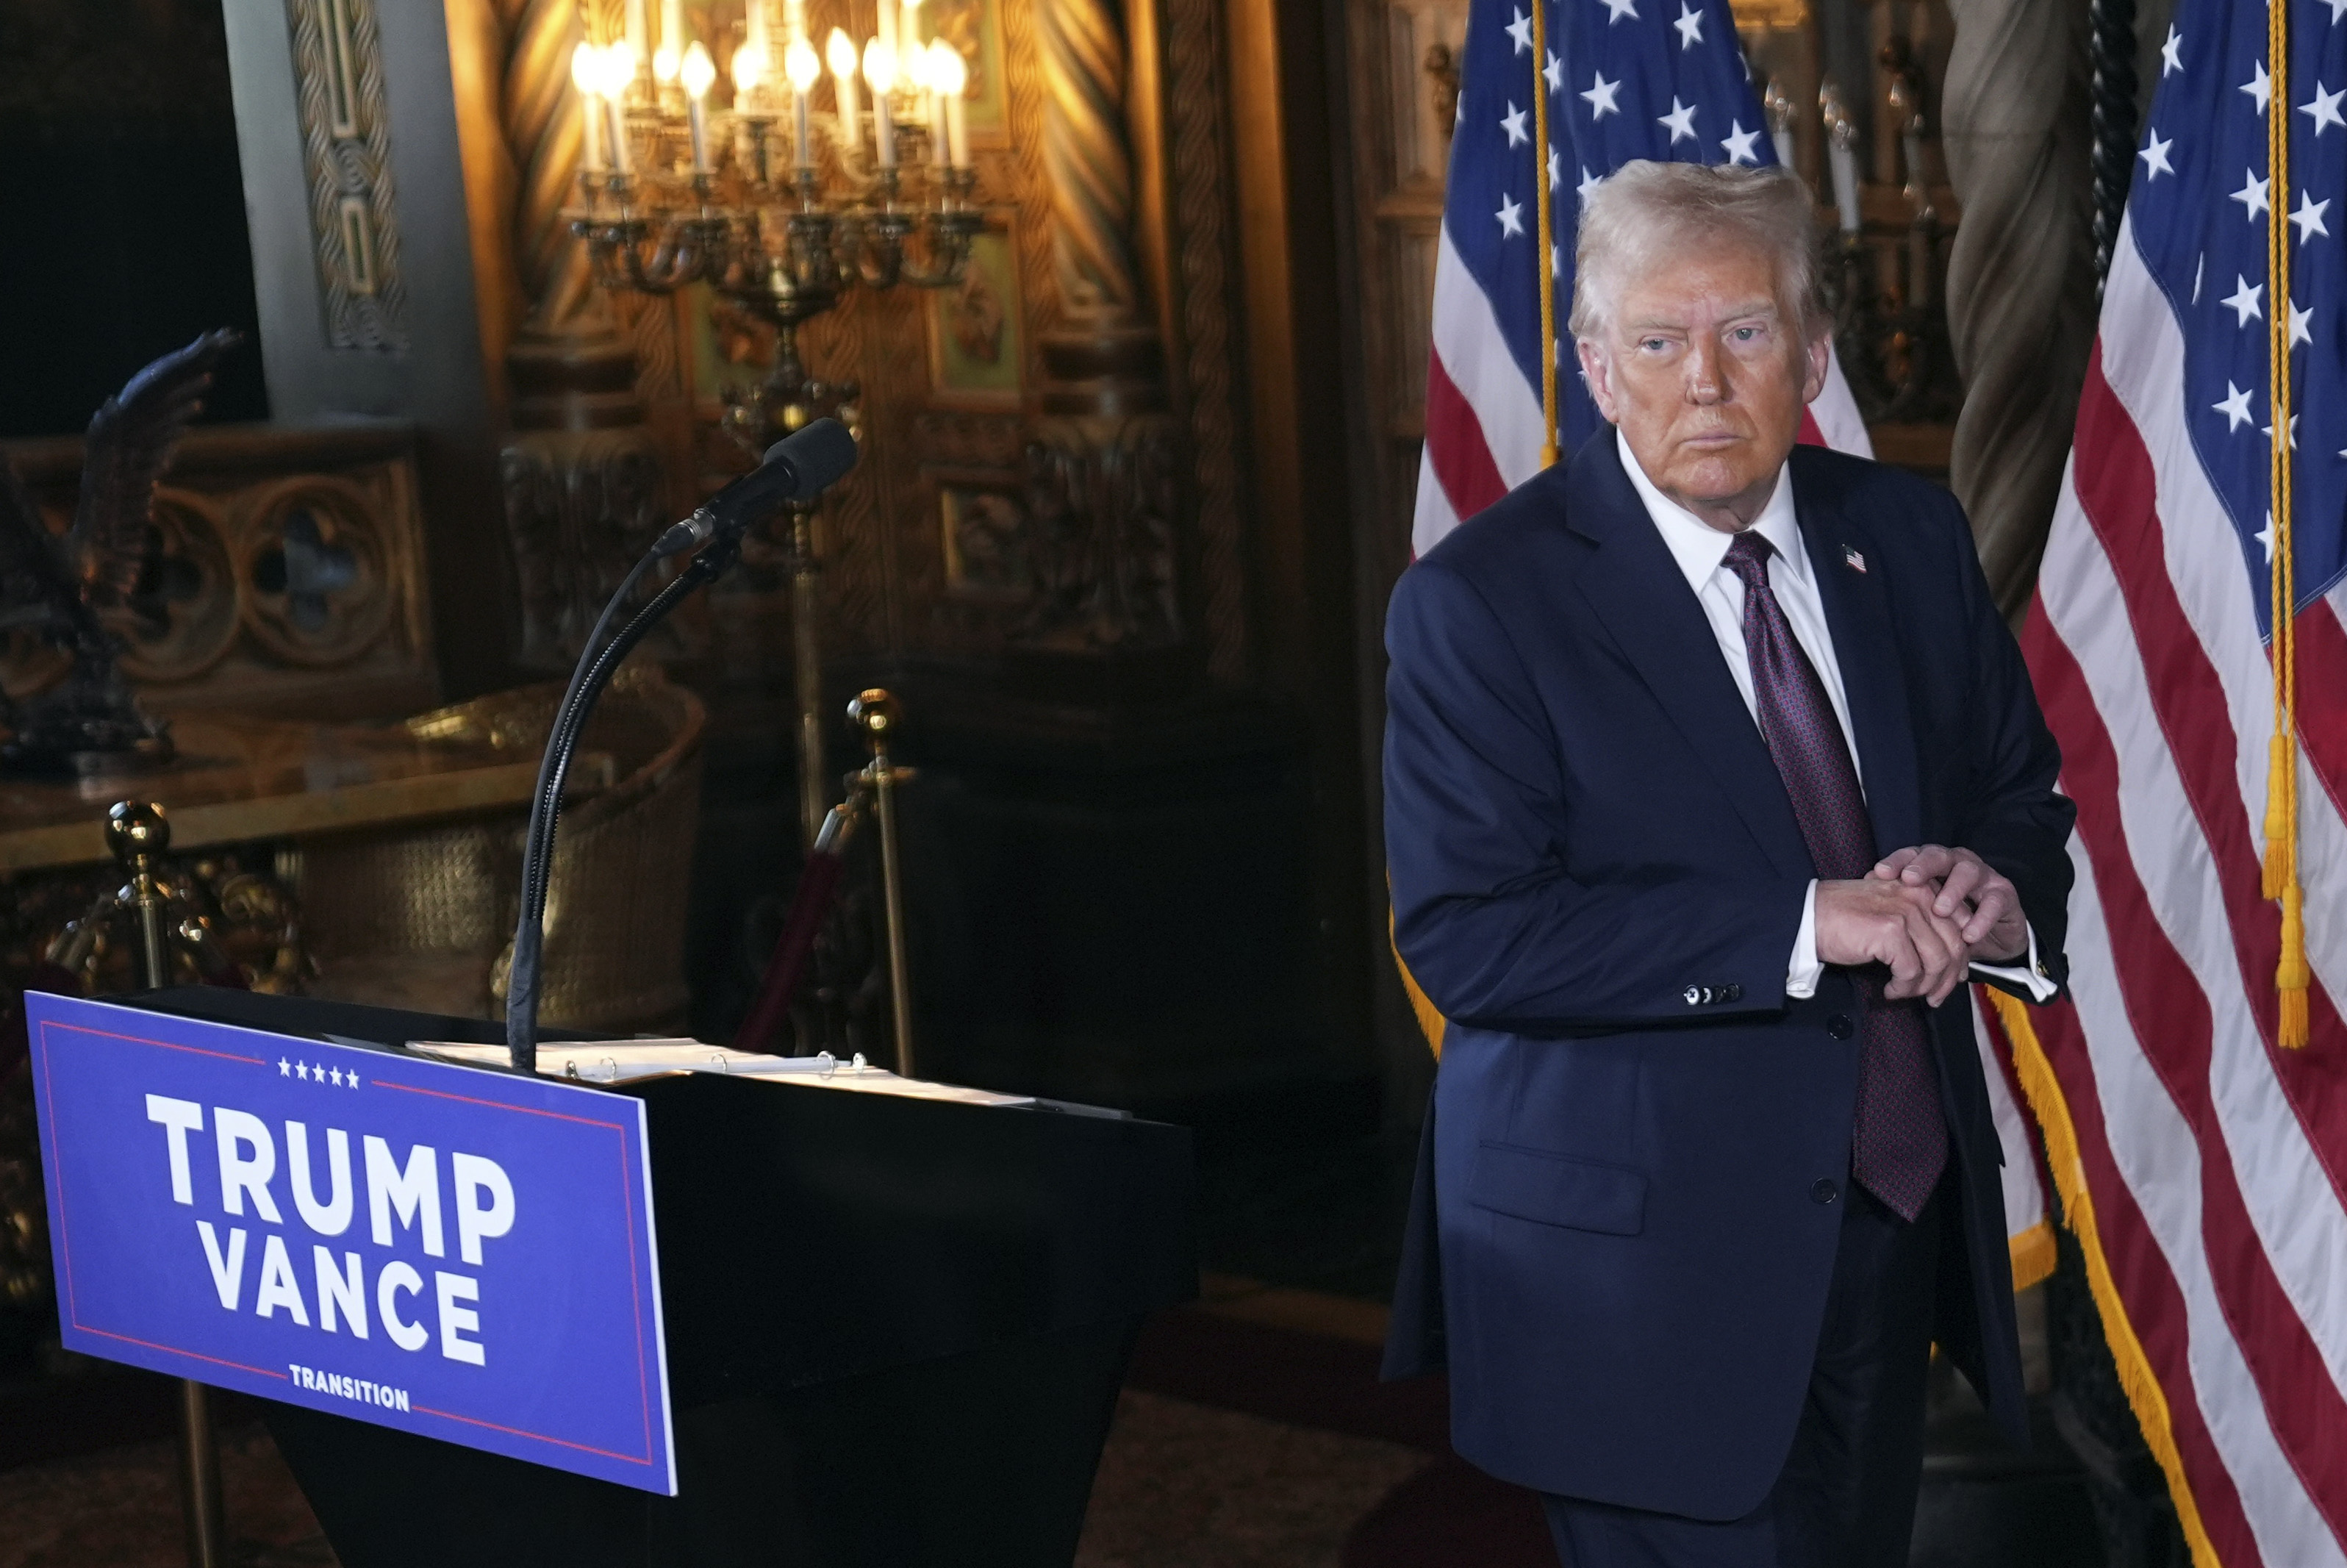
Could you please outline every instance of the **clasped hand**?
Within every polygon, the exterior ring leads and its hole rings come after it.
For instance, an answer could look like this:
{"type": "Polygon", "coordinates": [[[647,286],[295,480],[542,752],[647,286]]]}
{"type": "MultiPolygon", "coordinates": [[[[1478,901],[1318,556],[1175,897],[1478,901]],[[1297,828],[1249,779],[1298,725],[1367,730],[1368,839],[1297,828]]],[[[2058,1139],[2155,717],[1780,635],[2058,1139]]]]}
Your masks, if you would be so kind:
{"type": "Polygon", "coordinates": [[[1891,974],[1883,994],[1892,999],[1923,997],[1935,1008],[1963,983],[1973,962],[2005,963],[2026,952],[2025,918],[2014,886],[1967,849],[1927,845],[1900,849],[1881,860],[1864,878],[1819,882],[1817,890],[1815,932],[1819,958],[1828,965],[1886,964],[1891,974]]]}

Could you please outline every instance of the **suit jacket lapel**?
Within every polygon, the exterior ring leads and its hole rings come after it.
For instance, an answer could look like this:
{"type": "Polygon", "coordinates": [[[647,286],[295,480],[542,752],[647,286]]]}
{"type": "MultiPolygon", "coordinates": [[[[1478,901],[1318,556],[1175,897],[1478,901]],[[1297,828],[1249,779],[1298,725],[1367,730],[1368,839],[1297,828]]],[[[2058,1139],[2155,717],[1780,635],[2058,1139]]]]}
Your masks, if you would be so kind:
{"type": "Polygon", "coordinates": [[[1862,783],[1879,855],[1917,844],[1921,832],[1920,787],[1907,683],[1889,600],[1886,559],[1865,526],[1804,481],[1802,462],[1792,464],[1797,516],[1828,623],[1857,742],[1862,783]],[[1859,570],[1847,557],[1851,548],[1874,569],[1859,570]]]}
{"type": "Polygon", "coordinates": [[[1575,578],[1580,592],[1693,751],[1714,773],[1723,793],[1780,876],[1806,877],[1814,871],[1780,776],[1727,667],[1709,623],[1623,468],[1612,430],[1603,430],[1576,455],[1565,477],[1568,527],[1597,547],[1575,578]]]}

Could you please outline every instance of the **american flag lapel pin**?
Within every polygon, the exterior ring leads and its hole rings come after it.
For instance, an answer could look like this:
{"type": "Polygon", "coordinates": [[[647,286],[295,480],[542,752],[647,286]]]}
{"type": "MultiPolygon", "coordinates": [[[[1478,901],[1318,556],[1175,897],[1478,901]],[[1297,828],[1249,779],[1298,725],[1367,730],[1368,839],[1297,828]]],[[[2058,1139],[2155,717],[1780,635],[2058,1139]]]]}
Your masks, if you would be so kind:
{"type": "Polygon", "coordinates": [[[1867,571],[1866,560],[1860,552],[1845,544],[1843,548],[1843,553],[1845,563],[1850,569],[1862,574],[1867,571]]]}

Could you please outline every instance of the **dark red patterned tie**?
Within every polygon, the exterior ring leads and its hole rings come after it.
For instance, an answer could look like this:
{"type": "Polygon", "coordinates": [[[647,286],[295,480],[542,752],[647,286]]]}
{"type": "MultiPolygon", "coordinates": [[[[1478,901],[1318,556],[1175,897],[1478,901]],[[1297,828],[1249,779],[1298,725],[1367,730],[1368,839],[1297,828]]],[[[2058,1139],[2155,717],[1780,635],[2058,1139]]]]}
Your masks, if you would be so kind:
{"type": "MultiPolygon", "coordinates": [[[[1844,735],[1821,681],[1793,634],[1768,582],[1768,563],[1773,549],[1764,538],[1748,531],[1735,537],[1724,563],[1746,586],[1743,632],[1762,733],[1788,793],[1819,878],[1830,880],[1862,878],[1878,858],[1862,793],[1844,735]]],[[[1880,971],[1867,968],[1853,975],[1862,1002],[1861,1049],[1852,1160],[1855,1178],[1901,1216],[1912,1222],[1928,1200],[1946,1163],[1947,1137],[1926,1030],[1916,1001],[1886,1001],[1880,971]]]]}

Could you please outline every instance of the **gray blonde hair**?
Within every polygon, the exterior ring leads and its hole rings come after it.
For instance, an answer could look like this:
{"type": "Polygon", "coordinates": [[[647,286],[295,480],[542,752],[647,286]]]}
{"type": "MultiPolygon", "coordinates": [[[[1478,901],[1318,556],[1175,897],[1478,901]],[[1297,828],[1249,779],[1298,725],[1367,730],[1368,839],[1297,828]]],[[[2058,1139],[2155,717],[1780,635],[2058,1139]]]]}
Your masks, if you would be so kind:
{"type": "Polygon", "coordinates": [[[1726,242],[1747,247],[1771,258],[1779,306],[1806,339],[1823,328],[1823,313],[1817,303],[1817,232],[1810,194],[1797,175],[1781,168],[1635,160],[1624,165],[1585,198],[1578,224],[1575,282],[1568,329],[1577,340],[1594,340],[1609,323],[1623,280],[1648,270],[1668,254],[1691,247],[1726,242]]]}

